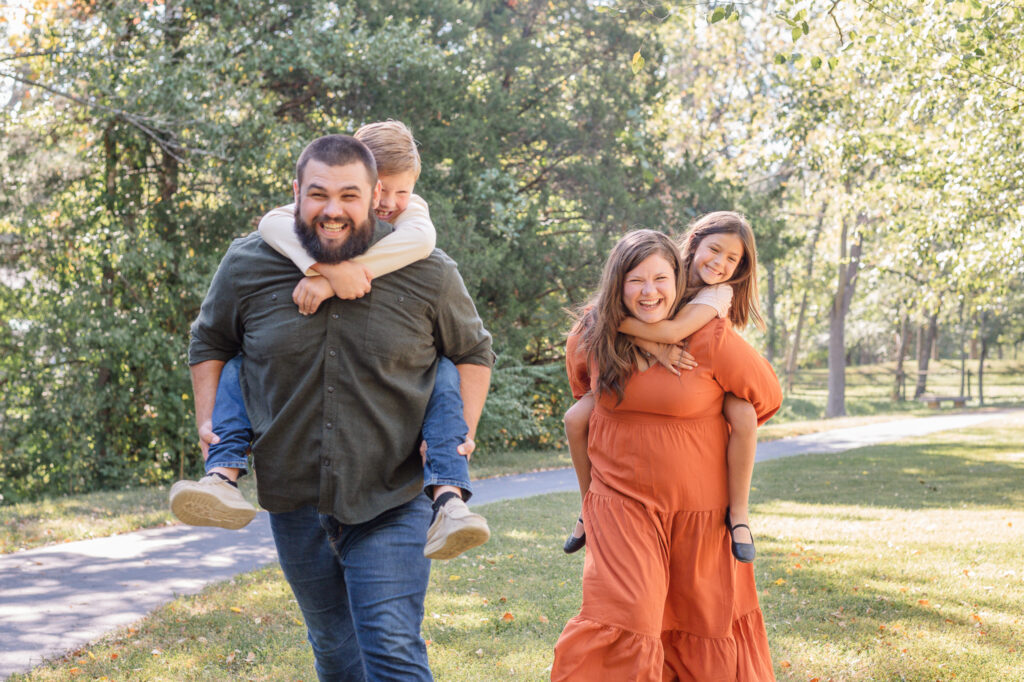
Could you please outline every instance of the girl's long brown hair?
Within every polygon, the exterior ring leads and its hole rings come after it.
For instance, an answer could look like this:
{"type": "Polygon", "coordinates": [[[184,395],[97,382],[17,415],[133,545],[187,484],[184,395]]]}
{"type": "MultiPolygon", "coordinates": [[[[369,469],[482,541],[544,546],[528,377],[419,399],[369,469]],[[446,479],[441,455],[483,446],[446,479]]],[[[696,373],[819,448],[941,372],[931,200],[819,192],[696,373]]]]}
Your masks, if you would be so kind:
{"type": "Polygon", "coordinates": [[[574,328],[574,332],[581,334],[581,341],[591,363],[597,370],[597,392],[615,392],[619,402],[622,398],[627,377],[635,370],[634,346],[628,337],[618,332],[618,327],[629,314],[623,300],[624,281],[627,273],[639,266],[642,261],[653,255],[660,255],[666,259],[674,271],[676,280],[676,296],[670,311],[670,317],[675,315],[682,303],[686,280],[678,249],[671,239],[664,234],[653,230],[643,229],[628,233],[619,240],[606,261],[598,291],[586,306],[574,328]]]}
{"type": "MultiPolygon", "coordinates": [[[[734,327],[742,329],[751,321],[762,331],[767,330],[759,308],[759,296],[756,276],[757,264],[757,253],[754,234],[748,222],[743,215],[730,211],[719,211],[704,215],[695,221],[691,226],[681,245],[684,280],[688,282],[696,252],[702,240],[709,235],[718,234],[733,234],[739,237],[743,245],[744,254],[731,279],[727,282],[733,289],[732,303],[729,316],[734,327]]],[[[696,286],[687,286],[686,296],[688,301],[705,284],[701,283],[696,286]]]]}

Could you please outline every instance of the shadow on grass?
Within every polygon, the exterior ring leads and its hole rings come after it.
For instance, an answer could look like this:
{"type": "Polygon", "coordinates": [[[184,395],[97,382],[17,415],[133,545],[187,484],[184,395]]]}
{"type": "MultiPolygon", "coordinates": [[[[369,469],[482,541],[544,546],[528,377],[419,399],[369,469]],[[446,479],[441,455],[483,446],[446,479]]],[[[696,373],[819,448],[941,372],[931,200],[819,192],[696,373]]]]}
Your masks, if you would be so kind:
{"type": "Polygon", "coordinates": [[[956,442],[888,445],[870,447],[833,455],[809,455],[759,464],[755,472],[755,503],[782,501],[908,509],[930,509],[966,506],[977,508],[1024,507],[1024,451],[1016,457],[1007,454],[1024,448],[1020,443],[980,444],[972,447],[971,438],[961,434],[956,442]]]}
{"type": "MultiPolygon", "coordinates": [[[[948,673],[968,679],[1008,679],[1005,674],[1024,665],[1020,644],[1021,630],[1017,623],[1019,602],[1007,602],[976,584],[973,588],[940,586],[926,572],[910,573],[878,566],[877,559],[862,562],[849,555],[837,560],[826,551],[791,553],[767,552],[758,555],[758,574],[762,606],[776,663],[792,658],[794,667],[786,671],[796,680],[820,675],[835,679],[948,679],[948,673]]],[[[764,538],[766,546],[772,544],[772,538],[764,538]]]]}

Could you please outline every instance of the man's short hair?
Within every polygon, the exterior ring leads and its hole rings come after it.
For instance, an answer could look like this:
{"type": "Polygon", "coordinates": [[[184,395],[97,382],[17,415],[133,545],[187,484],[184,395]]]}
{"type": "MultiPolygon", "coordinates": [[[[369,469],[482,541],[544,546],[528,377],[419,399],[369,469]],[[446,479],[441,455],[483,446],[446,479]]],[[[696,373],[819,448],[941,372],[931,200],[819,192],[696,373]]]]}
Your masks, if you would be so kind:
{"type": "Polygon", "coordinates": [[[415,140],[409,128],[400,121],[390,119],[385,121],[372,123],[363,126],[356,131],[355,137],[366,145],[374,155],[379,175],[392,175],[412,171],[418,180],[421,168],[420,158],[415,140]]]}
{"type": "Polygon", "coordinates": [[[333,134],[318,138],[309,143],[300,155],[296,165],[296,178],[301,189],[304,169],[310,160],[315,160],[330,166],[342,166],[357,162],[362,164],[367,170],[367,175],[371,188],[375,187],[377,182],[377,166],[372,153],[364,144],[354,137],[340,134],[333,134]]]}

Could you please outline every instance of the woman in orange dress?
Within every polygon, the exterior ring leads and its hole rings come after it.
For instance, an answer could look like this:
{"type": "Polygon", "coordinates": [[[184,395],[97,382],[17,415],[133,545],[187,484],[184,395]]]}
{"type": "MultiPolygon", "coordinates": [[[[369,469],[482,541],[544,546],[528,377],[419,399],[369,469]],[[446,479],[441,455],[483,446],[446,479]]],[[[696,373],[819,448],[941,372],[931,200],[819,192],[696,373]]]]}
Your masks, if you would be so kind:
{"type": "Polygon", "coordinates": [[[587,539],[581,612],[565,626],[555,648],[551,680],[659,682],[663,680],[760,682],[775,679],[751,564],[738,563],[732,556],[725,519],[728,502],[726,455],[728,428],[721,410],[726,391],[752,404],[763,424],[781,405],[781,389],[769,364],[733,330],[727,319],[716,319],[690,337],[688,349],[699,366],[677,377],[616,331],[626,315],[653,323],[673,316],[683,302],[687,281],[676,246],[663,233],[640,229],[623,237],[610,254],[594,303],[567,340],[567,371],[576,398],[591,390],[598,400],[588,431],[591,484],[584,503],[587,539]]]}

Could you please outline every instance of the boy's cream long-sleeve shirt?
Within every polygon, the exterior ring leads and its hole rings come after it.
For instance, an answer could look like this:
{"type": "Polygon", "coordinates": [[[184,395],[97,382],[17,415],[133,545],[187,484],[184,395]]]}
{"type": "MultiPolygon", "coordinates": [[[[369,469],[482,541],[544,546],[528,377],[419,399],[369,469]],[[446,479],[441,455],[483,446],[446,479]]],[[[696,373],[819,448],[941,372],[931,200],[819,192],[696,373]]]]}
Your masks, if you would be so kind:
{"type": "MultiPolygon", "coordinates": [[[[436,231],[431,221],[427,204],[420,196],[413,194],[405,210],[394,221],[395,231],[374,244],[363,254],[351,260],[368,268],[373,278],[387,274],[426,257],[433,251],[436,241],[436,231]]],[[[261,220],[258,228],[261,236],[270,246],[293,262],[304,273],[310,277],[320,274],[311,268],[316,262],[303,247],[294,231],[294,203],[270,210],[261,220]]]]}

